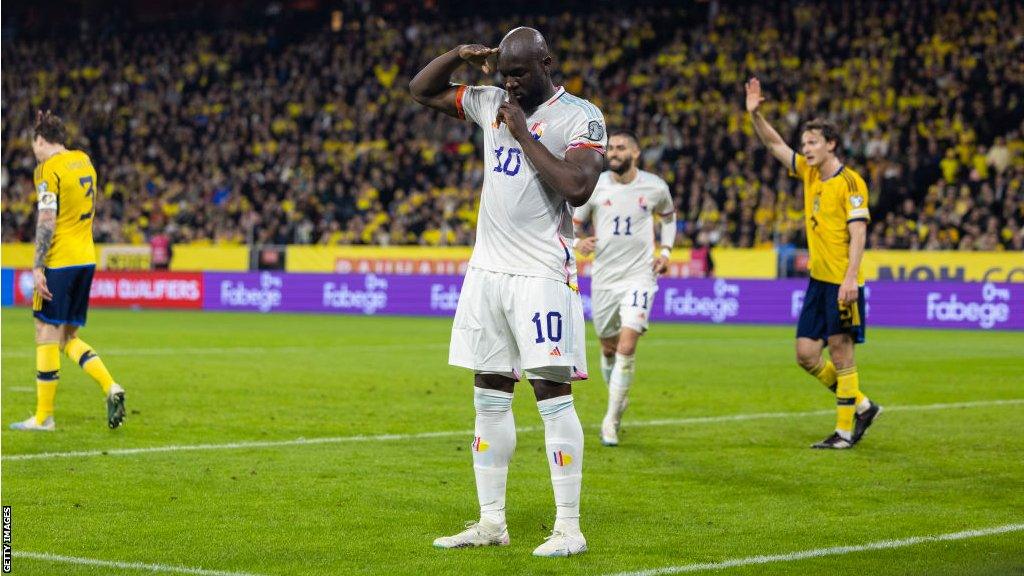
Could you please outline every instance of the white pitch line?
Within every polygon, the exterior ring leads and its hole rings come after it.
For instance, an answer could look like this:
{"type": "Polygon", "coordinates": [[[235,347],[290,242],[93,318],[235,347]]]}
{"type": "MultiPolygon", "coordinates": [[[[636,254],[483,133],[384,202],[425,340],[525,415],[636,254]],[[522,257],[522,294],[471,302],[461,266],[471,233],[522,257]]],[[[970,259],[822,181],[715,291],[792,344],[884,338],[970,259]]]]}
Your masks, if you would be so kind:
{"type": "MultiPolygon", "coordinates": [[[[281,347],[176,347],[154,348],[107,349],[100,351],[102,356],[163,356],[186,355],[244,355],[278,353],[296,354],[309,353],[321,354],[321,349],[315,347],[285,346],[281,347]]],[[[344,344],[344,350],[349,351],[444,349],[449,349],[449,344],[433,343],[421,344],[344,344]]],[[[14,359],[35,358],[35,352],[20,350],[4,351],[1,356],[6,359],[14,359]]]]}
{"type": "Polygon", "coordinates": [[[212,570],[180,566],[134,562],[121,562],[79,557],[66,556],[48,553],[21,551],[13,551],[13,557],[18,558],[26,558],[51,562],[111,568],[123,570],[132,570],[205,576],[261,576],[253,573],[212,570]]]}
{"type": "MultiPolygon", "coordinates": [[[[360,442],[413,440],[465,436],[472,436],[473,430],[453,430],[403,434],[360,435],[282,440],[254,441],[211,444],[177,445],[120,449],[2,455],[3,462],[48,459],[102,456],[122,456],[154,453],[265,448],[360,442]]],[[[693,424],[706,424],[767,419],[798,418],[834,414],[835,410],[817,410],[819,411],[758,413],[641,421],[630,421],[627,427],[679,426],[693,424]]],[[[1007,399],[937,404],[897,406],[886,407],[886,412],[901,411],[922,411],[1014,405],[1024,404],[1024,399],[1007,399]]],[[[517,427],[517,432],[524,433],[544,430],[541,426],[517,427]]]]}
{"type": "Polygon", "coordinates": [[[628,572],[620,572],[606,576],[653,576],[710,571],[738,567],[793,561],[830,556],[843,555],[866,551],[892,549],[912,546],[926,543],[952,541],[1004,534],[1024,530],[1024,524],[1018,523],[980,529],[928,536],[921,536],[898,539],[878,541],[866,544],[813,549],[785,554],[762,555],[726,560],[722,562],[691,564],[628,572]]]}

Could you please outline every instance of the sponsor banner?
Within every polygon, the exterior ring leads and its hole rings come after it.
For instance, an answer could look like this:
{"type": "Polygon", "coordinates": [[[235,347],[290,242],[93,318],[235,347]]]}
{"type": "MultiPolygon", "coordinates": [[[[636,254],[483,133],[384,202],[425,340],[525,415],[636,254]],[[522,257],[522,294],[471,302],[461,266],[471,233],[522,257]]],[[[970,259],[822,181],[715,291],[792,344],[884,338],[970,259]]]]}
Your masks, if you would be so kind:
{"type": "MultiPolygon", "coordinates": [[[[90,306],[101,307],[171,308],[178,309],[201,309],[203,302],[203,276],[199,273],[116,272],[98,270],[94,276],[90,294],[90,306]]],[[[30,305],[34,288],[34,282],[31,270],[20,270],[15,273],[15,304],[30,305]]]]}
{"type": "Polygon", "coordinates": [[[5,268],[0,271],[0,305],[5,306],[10,306],[14,304],[14,295],[15,291],[14,287],[15,281],[15,272],[13,269],[5,268]]]}
{"type": "Polygon", "coordinates": [[[297,274],[273,272],[255,273],[205,273],[205,288],[204,308],[210,310],[240,310],[264,312],[317,312],[374,315],[427,315],[450,316],[454,314],[463,278],[459,275],[435,275],[427,276],[360,274],[297,274]]]}
{"type": "Polygon", "coordinates": [[[1005,282],[1024,283],[1024,252],[982,252],[869,250],[865,253],[862,265],[866,280],[899,281],[942,281],[1005,282]]]}
{"type": "Polygon", "coordinates": [[[203,301],[203,275],[199,273],[147,272],[121,272],[97,271],[93,281],[90,297],[90,305],[118,307],[177,308],[201,308],[203,301]]]}
{"type": "MultiPolygon", "coordinates": [[[[245,271],[249,269],[249,247],[244,245],[237,246],[198,244],[172,244],[173,254],[170,269],[174,271],[245,271]]],[[[151,261],[151,248],[147,245],[130,245],[96,244],[98,269],[149,269],[151,261]]],[[[0,257],[5,267],[15,269],[32,268],[34,258],[34,245],[26,243],[3,243],[0,247],[0,257]]]]}
{"type": "MultiPolygon", "coordinates": [[[[936,328],[1024,330],[1024,286],[1010,283],[929,282],[921,283],[896,282],[873,282],[865,287],[866,308],[864,312],[869,329],[874,326],[936,328]]],[[[719,323],[748,323],[795,324],[800,315],[808,280],[760,281],[731,281],[719,279],[715,280],[682,282],[662,280],[652,313],[653,320],[719,323]]]]}
{"type": "MultiPolygon", "coordinates": [[[[407,315],[452,316],[456,308],[463,279],[461,275],[297,274],[273,272],[257,273],[209,273],[205,275],[204,308],[210,310],[239,310],[265,312],[313,312],[376,315],[407,315]]],[[[1005,283],[932,282],[928,283],[874,282],[866,287],[868,326],[1024,330],[1024,285],[1005,283]]],[[[760,280],[688,279],[662,278],[652,309],[652,321],[772,324],[795,325],[800,313],[807,284],[806,280],[764,281],[760,280]]],[[[580,285],[587,317],[590,312],[590,279],[581,277],[580,285]]]]}
{"type": "MultiPolygon", "coordinates": [[[[472,251],[471,247],[431,247],[399,246],[393,247],[293,245],[287,247],[286,270],[290,272],[316,272],[346,274],[452,275],[465,273],[472,251]]],[[[775,278],[777,273],[777,259],[775,249],[714,248],[712,254],[716,276],[735,278],[766,279],[775,278]]],[[[692,258],[690,250],[679,248],[673,252],[666,278],[698,278],[707,276],[706,261],[692,258]]],[[[577,255],[580,276],[589,276],[593,258],[577,255]]]]}
{"type": "Polygon", "coordinates": [[[334,272],[341,274],[386,274],[409,275],[464,275],[468,267],[468,260],[435,260],[413,259],[370,259],[340,258],[335,261],[334,272]]]}

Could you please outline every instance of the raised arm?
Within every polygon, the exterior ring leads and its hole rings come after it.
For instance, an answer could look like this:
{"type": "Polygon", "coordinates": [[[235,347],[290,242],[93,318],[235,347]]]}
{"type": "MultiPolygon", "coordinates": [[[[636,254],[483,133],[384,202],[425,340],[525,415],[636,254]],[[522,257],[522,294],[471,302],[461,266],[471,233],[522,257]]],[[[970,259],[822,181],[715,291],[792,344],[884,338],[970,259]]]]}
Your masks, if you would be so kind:
{"type": "Polygon", "coordinates": [[[762,93],[759,80],[754,76],[745,84],[746,92],[746,107],[751,116],[755,132],[760,140],[769,150],[773,157],[788,166],[792,163],[794,153],[793,149],[789,147],[778,133],[768,122],[758,110],[765,99],[762,93]]]}
{"type": "Polygon", "coordinates": [[[409,87],[411,95],[416,102],[454,117],[460,117],[456,99],[458,87],[451,84],[451,76],[463,62],[467,62],[482,69],[484,73],[491,73],[494,69],[493,59],[499,50],[476,44],[462,45],[439,56],[426,65],[410,82],[409,87]]]}

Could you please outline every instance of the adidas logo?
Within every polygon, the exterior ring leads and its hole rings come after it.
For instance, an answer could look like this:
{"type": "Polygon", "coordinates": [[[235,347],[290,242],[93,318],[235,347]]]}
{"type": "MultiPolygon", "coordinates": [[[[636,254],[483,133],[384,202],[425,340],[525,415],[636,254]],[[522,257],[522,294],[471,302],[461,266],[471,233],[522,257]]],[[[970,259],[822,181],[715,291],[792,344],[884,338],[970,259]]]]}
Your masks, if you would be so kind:
{"type": "Polygon", "coordinates": [[[562,355],[558,347],[557,346],[553,349],[552,349],[549,355],[551,356],[558,357],[562,355]]]}
{"type": "Polygon", "coordinates": [[[603,204],[603,206],[610,207],[612,206],[612,202],[610,199],[606,199],[603,204]]]}

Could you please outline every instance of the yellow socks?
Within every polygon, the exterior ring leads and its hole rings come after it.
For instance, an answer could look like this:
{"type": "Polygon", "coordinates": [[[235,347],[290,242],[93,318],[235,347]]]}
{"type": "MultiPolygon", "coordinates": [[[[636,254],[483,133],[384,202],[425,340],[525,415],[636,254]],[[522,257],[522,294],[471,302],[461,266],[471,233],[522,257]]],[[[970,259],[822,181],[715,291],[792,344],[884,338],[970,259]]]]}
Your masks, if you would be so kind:
{"type": "Polygon", "coordinates": [[[114,382],[113,378],[106,368],[102,360],[95,353],[88,344],[79,338],[75,338],[67,342],[65,347],[65,351],[69,358],[78,363],[82,369],[100,385],[104,394],[108,394],[112,385],[114,382]]]}
{"type": "Polygon", "coordinates": [[[835,367],[831,360],[827,360],[820,358],[817,366],[808,372],[820,381],[824,386],[828,388],[834,393],[837,385],[837,375],[835,367]]]}
{"type": "Polygon", "coordinates": [[[53,415],[55,398],[59,377],[60,362],[59,345],[55,343],[43,343],[36,346],[37,386],[37,405],[35,417],[37,424],[41,424],[49,417],[53,415]]]}
{"type": "MultiPolygon", "coordinates": [[[[837,382],[838,378],[836,369],[832,361],[821,358],[817,366],[808,372],[816,378],[826,387],[834,393],[837,393],[837,382]]],[[[855,395],[855,402],[858,412],[867,407],[866,398],[864,394],[857,388],[855,395]]]]}
{"type": "Polygon", "coordinates": [[[859,381],[856,366],[837,371],[837,388],[836,392],[837,410],[837,419],[836,430],[848,439],[852,436],[853,428],[853,423],[859,391],[859,381]]]}

